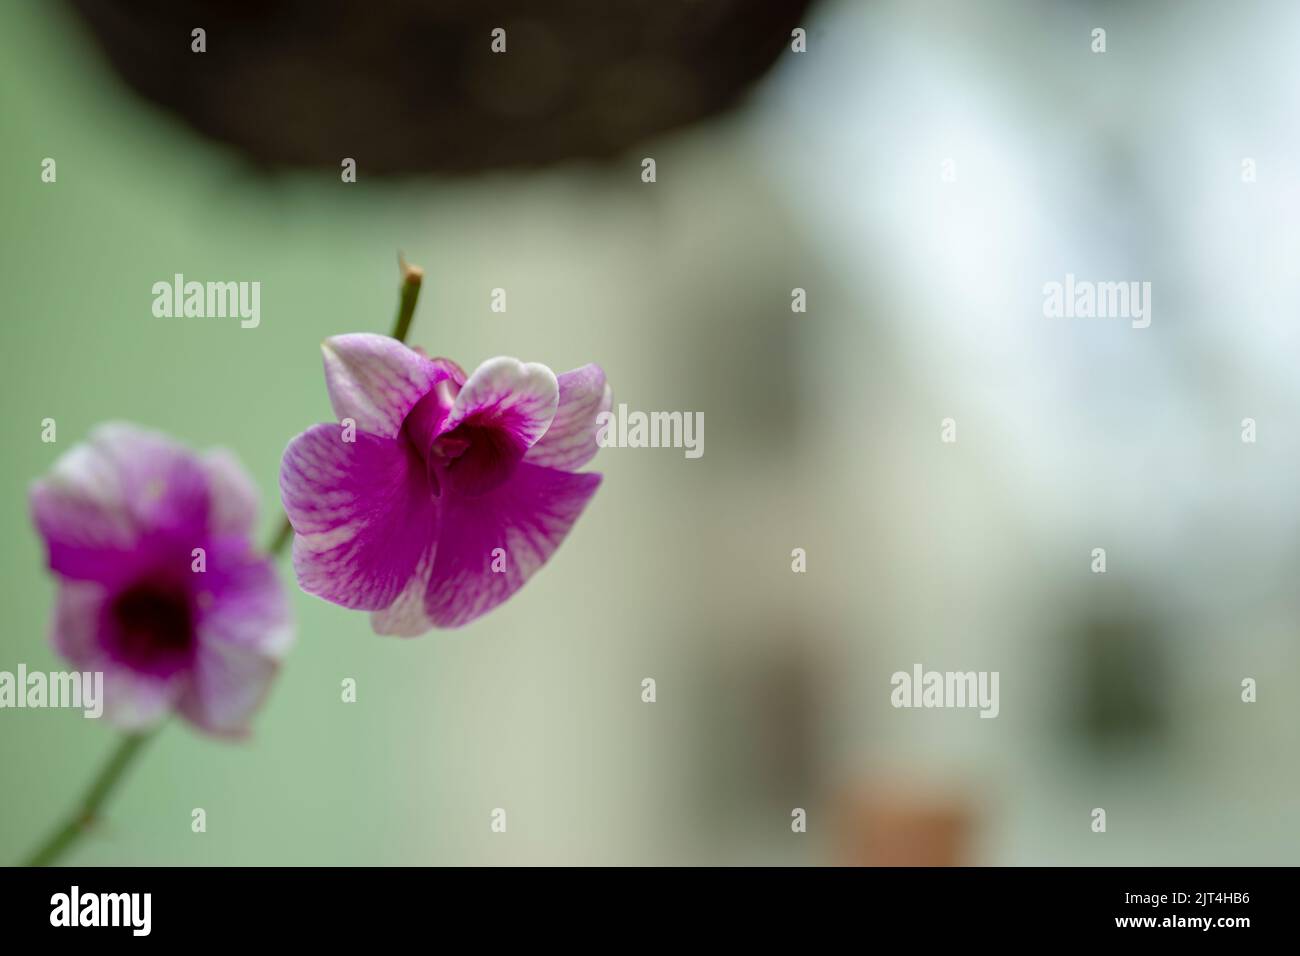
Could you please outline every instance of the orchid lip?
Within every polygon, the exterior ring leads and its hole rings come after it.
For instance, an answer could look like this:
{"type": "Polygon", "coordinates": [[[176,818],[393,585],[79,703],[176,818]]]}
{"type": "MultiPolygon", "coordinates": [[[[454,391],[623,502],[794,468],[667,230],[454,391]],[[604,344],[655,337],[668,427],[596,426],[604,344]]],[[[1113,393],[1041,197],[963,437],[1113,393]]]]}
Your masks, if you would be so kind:
{"type": "Polygon", "coordinates": [[[185,589],[178,584],[165,581],[143,580],[124,588],[107,606],[106,648],[111,655],[133,670],[165,677],[185,669],[192,662],[196,648],[195,610],[185,589]]]}
{"type": "Polygon", "coordinates": [[[470,422],[458,426],[432,443],[427,461],[431,472],[435,470],[440,473],[440,484],[446,484],[466,497],[478,497],[498,487],[509,479],[527,450],[504,428],[470,422]]]}
{"type": "Polygon", "coordinates": [[[413,406],[403,423],[402,431],[415,452],[424,463],[431,496],[439,499],[446,487],[465,497],[478,497],[498,487],[509,479],[527,450],[510,431],[481,415],[462,421],[449,430],[443,431],[460,388],[452,379],[442,380],[413,406]]]}

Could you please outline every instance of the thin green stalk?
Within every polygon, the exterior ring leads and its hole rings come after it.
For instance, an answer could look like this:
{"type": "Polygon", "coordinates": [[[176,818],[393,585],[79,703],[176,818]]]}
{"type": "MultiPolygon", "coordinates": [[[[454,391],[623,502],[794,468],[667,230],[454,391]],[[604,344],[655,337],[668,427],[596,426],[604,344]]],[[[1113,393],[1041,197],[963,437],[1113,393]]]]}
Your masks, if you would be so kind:
{"type": "Polygon", "coordinates": [[[409,264],[404,257],[398,256],[403,279],[400,296],[399,307],[391,337],[405,343],[421,289],[424,272],[420,267],[409,264]]]}
{"type": "Polygon", "coordinates": [[[274,557],[278,555],[292,538],[293,530],[288,518],[284,517],[273,539],[268,547],[267,552],[269,556],[274,557]]]}
{"type": "Polygon", "coordinates": [[[79,805],[66,822],[49,836],[46,840],[25,862],[26,866],[50,866],[97,821],[100,807],[112,792],[151,734],[129,734],[123,737],[84,795],[79,805]]]}

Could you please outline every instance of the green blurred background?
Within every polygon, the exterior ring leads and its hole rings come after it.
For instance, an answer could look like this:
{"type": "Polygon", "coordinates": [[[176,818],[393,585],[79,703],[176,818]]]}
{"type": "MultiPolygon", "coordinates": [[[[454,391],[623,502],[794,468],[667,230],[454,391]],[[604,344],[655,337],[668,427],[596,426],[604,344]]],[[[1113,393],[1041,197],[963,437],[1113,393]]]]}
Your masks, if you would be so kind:
{"type": "MultiPolygon", "coordinates": [[[[5,461],[0,490],[0,669],[58,667],[44,636],[54,589],[26,511],[26,486],[100,420],[125,419],[238,454],[261,488],[265,537],[278,525],[278,457],[293,434],[330,417],[317,344],[332,333],[389,330],[396,303],[398,250],[427,271],[411,342],[469,367],[503,353],[564,370],[595,360],[633,409],[703,411],[706,454],[606,448],[591,465],[607,479],[564,547],[512,601],[467,628],[405,641],[374,636],[366,617],[303,595],[292,584],[299,639],[248,742],[230,745],[169,723],[69,861],[88,864],[767,863],[868,862],[1081,863],[1287,863],[1300,847],[1297,768],[1297,398],[1293,230],[1300,152],[1287,92],[1300,84],[1284,39],[1298,23],[1286,4],[1259,5],[1225,29],[1209,4],[1157,4],[1121,11],[1104,4],[825,3],[809,23],[809,54],[783,58],[739,111],[596,162],[454,180],[374,180],[343,186],[336,171],[261,174],[125,91],[62,5],[11,2],[0,29],[0,330],[5,461]],[[1156,281],[1153,328],[1053,323],[1040,317],[1040,285],[1065,273],[1156,281]],[[890,709],[889,675],[912,667],[1001,672],[1001,717],[890,709]],[[262,282],[262,324],[151,316],[153,282],[186,278],[262,282]],[[1113,45],[1103,61],[1088,51],[1088,30],[1104,17],[1113,45]],[[1252,154],[1271,172],[1245,194],[1237,169],[1252,154]],[[1241,445],[1237,423],[1248,414],[1263,422],[1259,445],[1241,445]],[[1110,549],[1108,576],[1087,573],[1094,546],[1110,549]],[[940,418],[958,419],[958,445],[939,444],[940,418]],[[793,287],[809,289],[809,315],[790,313],[793,287]],[[809,833],[790,832],[790,808],[809,810],[809,833]],[[1239,702],[1245,676],[1260,680],[1259,703],[1239,702]],[[657,158],[658,183],[640,182],[641,156],[657,158]],[[1108,833],[1089,831],[1091,808],[1107,808],[1108,833]],[[790,573],[793,547],[808,550],[808,574],[790,573]],[[43,418],[57,419],[58,444],[40,443],[43,418]],[[57,160],[57,184],[40,182],[42,158],[57,160]],[[506,835],[488,827],[495,807],[510,814],[506,835]],[[657,680],[658,702],[641,703],[642,678],[657,680]],[[357,680],[358,702],[341,703],[340,681],[357,680]],[[489,310],[494,287],[507,289],[508,312],[489,310]],[[207,833],[190,831],[194,807],[207,811],[207,833]],[[938,175],[949,156],[960,171],[954,185],[938,175]]],[[[113,745],[113,729],[69,711],[0,711],[0,862],[16,861],[63,814],[113,745]]]]}

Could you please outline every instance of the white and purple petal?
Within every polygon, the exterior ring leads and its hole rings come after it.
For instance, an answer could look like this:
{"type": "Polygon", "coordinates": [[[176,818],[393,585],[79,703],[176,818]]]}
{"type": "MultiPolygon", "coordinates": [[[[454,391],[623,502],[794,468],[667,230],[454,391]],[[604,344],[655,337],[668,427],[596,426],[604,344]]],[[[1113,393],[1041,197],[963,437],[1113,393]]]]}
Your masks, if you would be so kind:
{"type": "Polygon", "coordinates": [[[57,652],[76,668],[86,670],[101,669],[106,656],[100,640],[100,627],[110,595],[109,589],[97,582],[77,580],[61,580],[57,588],[50,629],[51,644],[57,652]]]}
{"type": "Polygon", "coordinates": [[[591,460],[597,452],[597,418],[600,413],[609,411],[612,404],[612,391],[600,366],[589,364],[580,368],[558,375],[558,407],[548,430],[526,453],[524,460],[530,463],[571,472],[576,471],[591,460]]]}
{"type": "Polygon", "coordinates": [[[252,648],[219,640],[202,641],[184,689],[177,701],[177,708],[185,717],[204,730],[220,735],[241,736],[247,733],[250,717],[263,703],[278,669],[278,660],[252,648]]]}
{"type": "Polygon", "coordinates": [[[358,430],[353,441],[346,441],[339,425],[316,425],[292,441],[284,454],[280,478],[282,499],[295,533],[292,559],[302,590],[352,609],[376,610],[388,607],[404,589],[435,534],[436,516],[424,464],[404,439],[384,438],[358,430]]]}
{"type": "Polygon", "coordinates": [[[462,424],[469,424],[501,430],[523,449],[529,448],[543,436],[554,418],[558,403],[558,383],[554,374],[547,366],[537,363],[524,363],[509,357],[498,357],[484,362],[470,375],[456,396],[453,405],[442,426],[443,432],[450,432],[462,424]]]}
{"type": "Polygon", "coordinates": [[[327,390],[335,413],[339,420],[351,418],[359,430],[387,438],[396,437],[408,412],[436,383],[452,374],[448,366],[434,361],[388,336],[354,333],[329,338],[322,345],[327,390]]]}
{"type": "Polygon", "coordinates": [[[435,627],[425,610],[425,599],[433,569],[437,542],[433,541],[421,557],[405,588],[387,608],[373,612],[371,618],[373,630],[378,634],[388,636],[411,637],[422,635],[435,627]]]}
{"type": "Polygon", "coordinates": [[[250,649],[275,659],[282,658],[293,644],[294,636],[289,606],[272,561],[244,550],[236,550],[217,543],[209,554],[209,572],[195,578],[196,631],[198,644],[220,642],[250,649]]]}
{"type": "Polygon", "coordinates": [[[208,478],[201,464],[187,450],[163,436],[130,425],[113,423],[96,427],[87,443],[76,445],[58,459],[47,476],[32,484],[30,499],[34,522],[46,542],[50,569],[66,578],[114,584],[137,572],[140,567],[156,559],[156,551],[173,550],[189,541],[200,542],[205,535],[209,495],[208,478]]]}
{"type": "Polygon", "coordinates": [[[552,556],[597,490],[602,476],[594,473],[576,474],[524,463],[519,465],[510,479],[487,494],[473,498],[446,497],[441,508],[438,545],[425,600],[425,615],[435,627],[459,627],[475,619],[509,598],[552,556]]]}
{"type": "Polygon", "coordinates": [[[187,674],[176,674],[166,677],[140,673],[121,664],[106,662],[103,666],[104,715],[115,727],[132,732],[147,729],[158,723],[175,707],[185,690],[187,682],[187,674]]]}

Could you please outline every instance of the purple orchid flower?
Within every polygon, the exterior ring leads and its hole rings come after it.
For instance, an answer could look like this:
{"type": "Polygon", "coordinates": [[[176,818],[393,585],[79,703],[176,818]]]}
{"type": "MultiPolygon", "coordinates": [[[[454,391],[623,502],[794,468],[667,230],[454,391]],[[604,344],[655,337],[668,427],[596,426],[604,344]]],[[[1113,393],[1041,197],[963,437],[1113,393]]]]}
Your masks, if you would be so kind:
{"type": "Polygon", "coordinates": [[[453,361],[430,358],[390,337],[349,333],[323,343],[327,390],[341,425],[318,424],[294,439],[285,451],[280,480],[283,502],[294,531],[293,560],[303,590],[348,608],[369,610],[377,633],[414,636],[436,627],[459,627],[511,597],[556,550],[598,488],[600,474],[575,472],[596,454],[597,415],[610,407],[611,395],[602,370],[594,364],[557,376],[547,367],[503,357],[486,361],[468,376],[453,361]]]}
{"type": "Polygon", "coordinates": [[[114,724],[132,730],[146,728],[174,709],[205,732],[240,736],[263,698],[292,637],[287,603],[270,561],[254,552],[250,544],[257,496],[249,478],[232,455],[221,450],[198,456],[164,436],[128,424],[99,425],[86,444],[75,446],[58,459],[48,476],[34,483],[30,495],[33,519],[48,548],[49,566],[59,579],[51,638],[56,650],[78,669],[104,672],[105,713],[114,724]]]}

